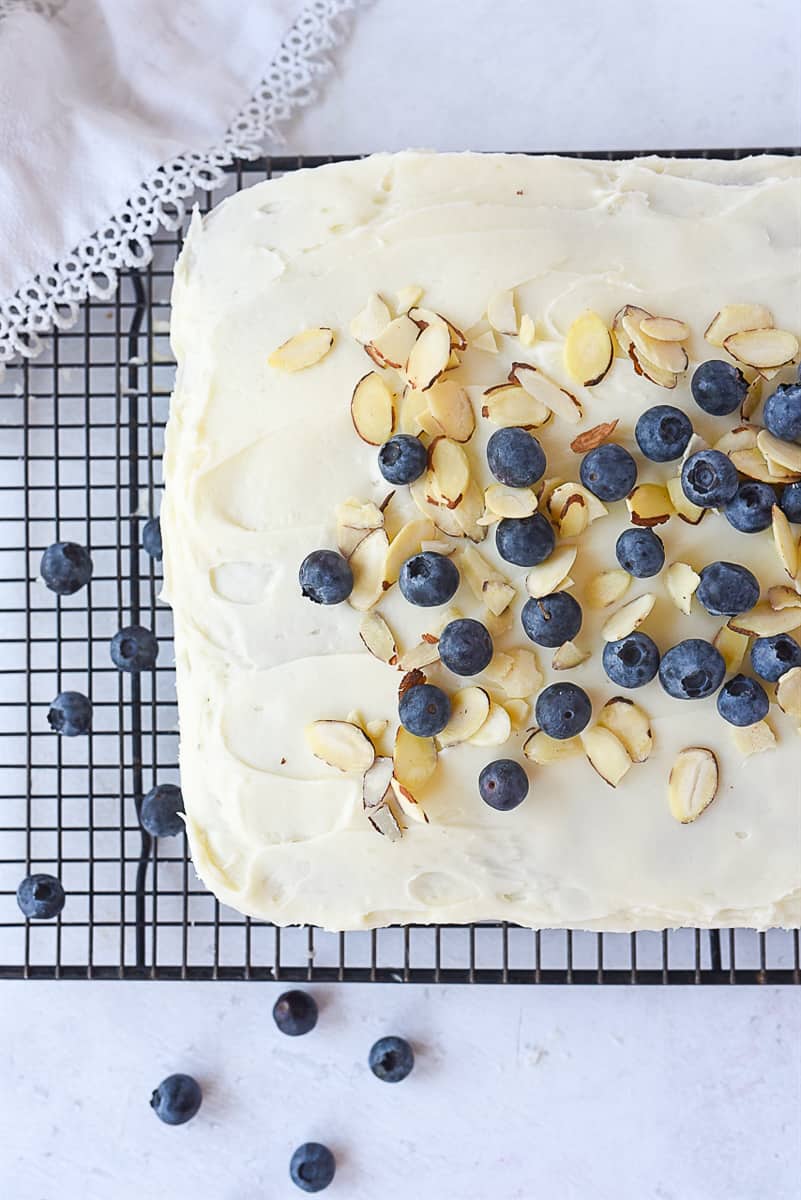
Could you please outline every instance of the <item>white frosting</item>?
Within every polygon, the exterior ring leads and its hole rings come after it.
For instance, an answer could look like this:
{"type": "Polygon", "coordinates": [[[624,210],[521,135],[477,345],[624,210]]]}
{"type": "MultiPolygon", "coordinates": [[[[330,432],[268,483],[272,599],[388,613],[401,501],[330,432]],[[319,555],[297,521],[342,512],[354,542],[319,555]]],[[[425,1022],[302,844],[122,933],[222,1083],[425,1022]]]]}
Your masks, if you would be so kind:
{"type": "MultiPolygon", "coordinates": [[[[521,757],[522,734],[497,751],[463,744],[441,753],[437,772],[420,796],[431,818],[392,843],[372,830],[362,810],[359,780],[336,772],[312,756],[303,737],[306,723],[359,711],[366,720],[389,719],[388,746],[396,724],[398,672],[372,658],[357,637],[361,616],[347,604],[320,608],[301,598],[296,569],[310,549],[334,545],[334,508],[349,495],[380,500],[389,490],[377,471],[376,452],[356,438],[349,415],[350,392],[370,365],[347,327],[374,290],[389,298],[408,284],[424,287],[424,304],[443,312],[464,330],[480,320],[492,292],[514,286],[520,310],[535,317],[542,335],[529,351],[508,337],[497,356],[469,350],[456,376],[470,384],[475,407],[483,387],[503,381],[513,358],[529,360],[575,392],[561,362],[564,331],[585,307],[609,317],[626,301],[689,321],[691,362],[718,354],[701,335],[721,304],[751,300],[770,306],[778,326],[800,332],[801,160],[766,157],[730,163],[649,159],[617,163],[522,157],[406,153],[299,172],[252,187],[224,201],[203,223],[196,214],[175,275],[172,336],[179,367],[168,433],[163,526],[167,591],[175,616],[182,782],[192,854],[198,873],[222,902],[278,924],[306,922],[337,930],[404,922],[506,920],[532,926],[622,930],[675,926],[796,925],[801,917],[801,743],[792,720],[770,707],[778,749],[743,760],[713,702],[670,700],[656,682],[630,694],[651,715],[656,749],[612,791],[582,757],[547,767],[526,763],[532,785],[526,802],[510,814],[492,811],[477,796],[477,773],[494,756],[521,757]],[[718,798],[694,824],[682,826],[669,814],[666,791],[671,762],[687,744],[711,747],[722,767],[718,798]],[[293,375],[271,369],[267,357],[285,338],[317,324],[336,330],[335,347],[321,363],[293,375]]],[[[686,406],[700,435],[712,442],[737,420],[709,418],[691,402],[687,379],[672,393],[637,377],[621,359],[599,387],[577,391],[586,411],[581,429],[617,417],[619,438],[630,445],[637,415],[655,402],[686,406]]],[[[782,581],[770,534],[741,535],[712,513],[696,529],[675,518],[660,528],[669,561],[742,560],[766,586],[782,581]]],[[[551,673],[551,650],[536,650],[547,681],[569,677],[587,689],[596,711],[617,690],[602,672],[600,626],[607,615],[586,609],[579,641],[593,656],[572,672],[551,673]]],[[[712,637],[722,623],[695,604],[690,618],[673,607],[659,579],[657,605],[644,627],[664,649],[685,636],[712,637]]],[[[615,566],[614,543],[628,516],[622,502],[580,538],[574,595],[598,569],[615,566]]],[[[407,605],[396,586],[379,606],[404,648],[416,643],[438,613],[407,605]]],[[[556,418],[539,432],[551,474],[576,479],[580,460],[568,447],[577,430],[556,418]]],[[[480,550],[519,586],[513,626],[496,644],[531,648],[519,625],[525,571],[499,561],[491,535],[480,550]]],[[[481,420],[469,452],[487,484],[484,445],[493,427],[481,420]]],[[[641,481],[663,480],[676,471],[638,458],[641,481]]],[[[395,522],[416,512],[401,488],[390,506],[395,522]]],[[[465,615],[481,615],[465,581],[454,601],[465,615]]],[[[428,676],[452,690],[457,681],[438,665],[428,676]]],[[[654,581],[635,581],[626,599],[653,588],[654,581]]]]}

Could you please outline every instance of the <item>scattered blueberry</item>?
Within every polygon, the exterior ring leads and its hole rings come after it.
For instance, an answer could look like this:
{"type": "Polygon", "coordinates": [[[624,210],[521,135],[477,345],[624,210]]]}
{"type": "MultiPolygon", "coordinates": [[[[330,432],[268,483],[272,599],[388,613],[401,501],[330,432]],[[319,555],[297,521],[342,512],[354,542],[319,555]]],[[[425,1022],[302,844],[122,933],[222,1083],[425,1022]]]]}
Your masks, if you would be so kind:
{"type": "Polygon", "coordinates": [[[473,619],[465,618],[452,621],[447,624],[440,635],[438,646],[440,659],[445,666],[454,673],[461,676],[476,675],[487,667],[493,655],[493,642],[488,630],[482,623],[473,619]]]}
{"type": "Polygon", "coordinates": [[[568,682],[549,685],[538,696],[535,707],[535,715],[538,726],[550,737],[562,740],[578,735],[587,725],[591,716],[591,703],[587,694],[580,686],[568,682]]]}
{"type": "Polygon", "coordinates": [[[350,595],[354,582],[351,568],[346,559],[336,551],[322,549],[311,552],[303,561],[299,570],[299,579],[302,595],[315,603],[328,605],[341,603],[350,595]]]}
{"type": "Polygon", "coordinates": [[[399,579],[400,590],[406,600],[415,605],[427,607],[438,606],[448,603],[458,589],[460,578],[458,569],[449,557],[427,550],[407,559],[402,566],[399,579]]]}
{"type": "Polygon", "coordinates": [[[542,513],[536,513],[528,517],[518,519],[504,518],[496,526],[496,546],[499,554],[504,560],[519,566],[535,566],[549,557],[555,547],[555,535],[552,527],[542,513]]]}
{"type": "Polygon", "coordinates": [[[695,638],[682,641],[667,651],[662,658],[659,669],[659,677],[664,690],[674,698],[688,700],[705,698],[717,691],[723,681],[726,670],[724,659],[717,649],[707,641],[695,638]]]}
{"type": "Polygon", "coordinates": [[[717,697],[717,708],[720,715],[730,724],[743,727],[751,725],[761,720],[767,715],[770,705],[767,693],[759,682],[742,674],[737,674],[724,683],[717,697]]]}
{"type": "Polygon", "coordinates": [[[776,491],[769,483],[751,480],[747,480],[740,483],[736,492],[724,507],[725,516],[734,528],[743,533],[755,533],[770,527],[772,522],[772,507],[776,502],[776,491]]]}
{"type": "Polygon", "coordinates": [[[649,636],[639,631],[635,631],[621,639],[605,643],[602,656],[603,665],[607,675],[616,685],[627,688],[635,688],[645,685],[655,677],[659,668],[660,658],[658,647],[649,636]]]}
{"type": "Polygon", "coordinates": [[[297,1187],[308,1193],[316,1193],[328,1187],[333,1180],[336,1169],[336,1162],[333,1154],[325,1145],[314,1142],[305,1143],[295,1150],[290,1161],[290,1177],[297,1187]]]}
{"type": "Polygon", "coordinates": [[[737,493],[739,482],[736,469],[728,457],[720,451],[706,449],[697,452],[689,457],[683,465],[681,475],[682,489],[688,500],[701,507],[722,507],[737,493]]]}
{"type": "Polygon", "coordinates": [[[546,466],[546,458],[538,440],[524,429],[516,427],[505,427],[495,431],[490,438],[487,447],[487,460],[491,473],[502,484],[513,487],[527,487],[532,485],[543,476],[546,466]]]}
{"type": "Polygon", "coordinates": [[[160,1120],[169,1125],[181,1125],[192,1119],[197,1113],[201,1105],[202,1097],[201,1088],[195,1079],[187,1074],[172,1074],[162,1081],[151,1095],[150,1105],[160,1120]]]}
{"type": "Polygon", "coordinates": [[[381,474],[390,483],[400,485],[412,483],[422,475],[427,466],[427,450],[418,437],[405,434],[396,434],[381,446],[378,453],[378,463],[381,474]]]}
{"type": "Polygon", "coordinates": [[[801,383],[780,385],[766,401],[763,407],[763,424],[774,436],[787,441],[801,441],[801,383]]]}
{"type": "Polygon", "coordinates": [[[520,764],[510,759],[500,759],[485,765],[479,776],[479,792],[482,799],[487,805],[499,811],[509,811],[521,804],[528,794],[529,784],[526,772],[520,764]]]}
{"type": "Polygon", "coordinates": [[[140,814],[140,822],[145,831],[154,837],[173,837],[185,831],[185,825],[180,815],[185,811],[180,787],[168,783],[158,785],[150,790],[143,798],[140,814]]]}
{"type": "Polygon", "coordinates": [[[567,591],[560,591],[538,599],[530,598],[523,607],[521,614],[523,629],[530,640],[545,647],[556,648],[573,639],[580,630],[582,622],[582,611],[578,602],[567,591]]]}
{"type": "Polygon", "coordinates": [[[618,537],[615,550],[617,559],[621,567],[637,578],[645,578],[657,575],[665,564],[665,552],[663,542],[650,528],[632,528],[626,530],[618,537]]]}
{"type": "Polygon", "coordinates": [[[801,482],[795,482],[784,487],[780,501],[780,506],[784,512],[789,521],[796,523],[801,523],[801,482]]]}
{"type": "Polygon", "coordinates": [[[412,1047],[405,1039],[398,1036],[387,1036],[378,1040],[370,1049],[368,1060],[371,1071],[379,1080],[392,1083],[401,1081],[409,1075],[414,1065],[414,1055],[412,1047]]]}
{"type": "Polygon", "coordinates": [[[134,673],[151,668],[155,665],[159,649],[158,641],[152,631],[140,626],[128,626],[117,632],[111,640],[110,651],[112,662],[121,670],[134,673]]]}
{"type": "Polygon", "coordinates": [[[722,360],[710,360],[700,364],[694,373],[691,382],[691,391],[694,399],[700,408],[710,415],[721,416],[729,414],[736,410],[745,398],[748,388],[748,384],[742,372],[731,364],[722,360]]]}
{"type": "Polygon", "coordinates": [[[302,990],[294,989],[280,995],[273,1006],[273,1018],[279,1030],[286,1035],[293,1037],[304,1035],[315,1027],[318,1017],[318,1006],[313,996],[302,990]]]}
{"type": "Polygon", "coordinates": [[[645,411],[639,418],[635,428],[635,438],[642,453],[650,460],[656,462],[666,462],[673,461],[681,457],[693,433],[691,421],[683,411],[672,405],[657,405],[645,411]]]}
{"type": "Polygon", "coordinates": [[[443,690],[431,684],[417,684],[408,688],[401,697],[399,703],[399,716],[401,723],[408,732],[420,737],[432,737],[442,731],[448,723],[451,713],[451,706],[449,698],[443,690]]]}
{"type": "Polygon", "coordinates": [[[597,447],[584,456],[580,468],[580,480],[585,487],[603,501],[614,501],[623,499],[631,492],[637,480],[637,467],[634,458],[624,447],[614,443],[607,443],[597,447]]]}
{"type": "Polygon", "coordinates": [[[730,616],[746,612],[753,608],[759,600],[760,588],[758,581],[752,572],[740,564],[722,561],[716,561],[702,568],[696,595],[699,601],[710,614],[718,616],[725,615],[730,616]]]}
{"type": "Polygon", "coordinates": [[[751,646],[750,654],[752,667],[756,674],[768,682],[777,682],[786,672],[795,667],[801,666],[801,646],[795,639],[784,633],[755,639],[751,646]]]}
{"type": "Polygon", "coordinates": [[[79,736],[90,731],[92,719],[92,707],[88,698],[80,692],[68,691],[59,694],[52,703],[47,715],[47,719],[51,729],[68,737],[79,736]]]}
{"type": "Polygon", "coordinates": [[[41,559],[40,572],[43,581],[50,590],[60,595],[71,595],[87,584],[92,575],[93,565],[88,551],[81,545],[71,542],[58,542],[48,546],[41,559]]]}
{"type": "Polygon", "coordinates": [[[48,874],[42,873],[28,876],[22,880],[17,889],[16,897],[19,908],[25,917],[31,919],[52,919],[60,913],[65,903],[65,894],[62,885],[58,879],[48,874]]]}
{"type": "Polygon", "coordinates": [[[155,517],[148,520],[145,524],[142,530],[142,546],[146,553],[156,561],[161,561],[163,556],[163,550],[161,529],[159,517],[155,517]]]}

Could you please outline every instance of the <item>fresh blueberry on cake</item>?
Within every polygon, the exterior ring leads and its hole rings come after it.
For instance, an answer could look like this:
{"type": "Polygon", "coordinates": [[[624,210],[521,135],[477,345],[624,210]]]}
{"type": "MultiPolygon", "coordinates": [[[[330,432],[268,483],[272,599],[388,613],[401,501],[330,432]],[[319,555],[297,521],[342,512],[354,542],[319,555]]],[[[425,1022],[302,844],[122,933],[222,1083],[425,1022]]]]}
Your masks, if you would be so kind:
{"type": "Polygon", "coordinates": [[[770,703],[767,693],[759,682],[742,674],[737,674],[723,684],[717,696],[717,709],[722,718],[734,726],[747,727],[760,721],[768,714],[770,703]]]}
{"type": "Polygon", "coordinates": [[[592,707],[587,693],[576,684],[565,682],[550,685],[541,692],[536,700],[535,713],[537,724],[549,737],[560,740],[571,738],[581,733],[587,726],[592,714],[592,707]]]}
{"type": "Polygon", "coordinates": [[[354,583],[352,570],[346,559],[336,551],[323,549],[311,552],[303,561],[299,570],[299,580],[302,594],[315,603],[325,605],[341,604],[352,592],[354,583]]]}
{"type": "Polygon", "coordinates": [[[479,792],[482,799],[489,806],[499,811],[508,811],[520,805],[528,794],[529,784],[525,770],[514,760],[500,759],[484,766],[479,776],[479,792]]]}
{"type": "Polygon", "coordinates": [[[766,681],[775,683],[791,669],[801,666],[801,645],[787,633],[756,638],[752,643],[750,651],[751,664],[755,673],[766,681]]]}
{"type": "Polygon", "coordinates": [[[770,527],[772,522],[772,509],[777,500],[775,488],[768,483],[752,480],[744,480],[739,485],[735,494],[725,505],[723,511],[730,524],[740,532],[752,534],[759,532],[770,527]]]}
{"type": "Polygon", "coordinates": [[[660,537],[648,528],[633,528],[624,531],[617,539],[615,553],[620,566],[636,578],[648,578],[656,575],[661,571],[665,561],[664,545],[660,537]]]}
{"type": "Polygon", "coordinates": [[[748,391],[748,384],[741,370],[732,364],[723,360],[709,360],[699,365],[692,376],[691,389],[694,400],[703,411],[714,416],[725,416],[739,409],[748,391]]]}
{"type": "Polygon", "coordinates": [[[627,688],[637,688],[649,683],[656,675],[659,668],[660,656],[656,643],[646,634],[640,631],[634,631],[623,638],[605,643],[602,658],[604,669],[610,680],[619,686],[627,688]]]}
{"type": "Polygon", "coordinates": [[[722,684],[726,671],[726,664],[720,652],[708,641],[696,637],[682,641],[672,647],[663,655],[659,667],[659,677],[664,690],[675,699],[686,700],[697,700],[713,695],[722,684]]]}
{"type": "Polygon", "coordinates": [[[632,455],[623,447],[614,443],[608,443],[591,450],[582,460],[580,470],[580,478],[583,485],[601,500],[610,502],[624,499],[634,488],[637,478],[637,465],[632,455]]]}
{"type": "Polygon", "coordinates": [[[410,733],[421,738],[430,738],[441,732],[448,723],[451,713],[451,705],[447,694],[438,687],[430,684],[416,684],[409,687],[402,695],[399,702],[399,716],[401,724],[410,733]]]}
{"type": "Polygon", "coordinates": [[[529,598],[523,607],[521,614],[521,620],[524,631],[531,641],[545,647],[556,648],[575,638],[582,626],[582,610],[578,602],[568,591],[560,591],[538,598],[529,598]]]}
{"type": "Polygon", "coordinates": [[[768,431],[780,440],[791,442],[801,442],[801,383],[781,385],[767,398],[763,407],[763,422],[768,431]]]}
{"type": "Polygon", "coordinates": [[[726,454],[713,450],[701,450],[689,457],[684,464],[681,473],[681,482],[683,491],[688,500],[701,508],[722,507],[736,494],[739,484],[736,468],[726,454]]]}
{"type": "Polygon", "coordinates": [[[460,578],[458,569],[450,558],[437,552],[427,551],[413,556],[406,560],[402,566],[399,578],[400,591],[408,602],[416,606],[433,607],[448,603],[453,597],[458,589],[460,578]]]}
{"type": "Polygon", "coordinates": [[[419,438],[406,434],[396,434],[381,446],[378,455],[378,463],[382,476],[390,483],[397,485],[410,484],[420,477],[426,469],[427,461],[427,451],[419,438]]]}
{"type": "Polygon", "coordinates": [[[780,506],[789,521],[793,523],[801,523],[801,482],[794,482],[784,487],[780,501],[780,506]]]}
{"type": "Polygon", "coordinates": [[[518,427],[505,427],[495,431],[489,439],[486,452],[489,469],[496,480],[505,485],[519,488],[531,486],[541,478],[546,468],[546,458],[538,439],[527,431],[518,427]]]}
{"type": "Polygon", "coordinates": [[[440,659],[445,666],[455,674],[465,676],[478,674],[488,666],[494,653],[492,639],[485,625],[473,618],[460,618],[447,624],[440,635],[438,646],[440,659]]]}
{"type": "Polygon", "coordinates": [[[499,521],[496,528],[496,545],[499,555],[507,562],[523,567],[534,566],[548,558],[553,551],[556,541],[553,527],[540,512],[523,518],[504,518],[499,521]]]}
{"type": "Polygon", "coordinates": [[[693,432],[692,424],[688,416],[681,410],[672,405],[655,405],[648,409],[638,418],[635,428],[635,438],[641,451],[648,460],[660,463],[673,461],[679,459],[685,451],[693,432]]]}
{"type": "Polygon", "coordinates": [[[698,600],[710,614],[731,616],[749,611],[758,603],[760,592],[759,583],[754,574],[742,564],[718,561],[703,567],[700,573],[700,581],[696,593],[698,600]]]}

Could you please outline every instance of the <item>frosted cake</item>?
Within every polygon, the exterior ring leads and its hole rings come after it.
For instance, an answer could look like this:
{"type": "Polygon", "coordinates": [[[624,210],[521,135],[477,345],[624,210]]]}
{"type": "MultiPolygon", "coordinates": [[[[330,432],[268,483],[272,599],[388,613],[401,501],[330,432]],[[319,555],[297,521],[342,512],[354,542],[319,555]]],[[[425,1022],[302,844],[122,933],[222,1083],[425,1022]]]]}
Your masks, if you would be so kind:
{"type": "Polygon", "coordinates": [[[221,901],[257,918],[343,930],[409,922],[505,920],[535,927],[631,930],[681,926],[796,926],[801,915],[801,687],[799,541],[801,530],[801,390],[796,386],[801,310],[801,160],[763,156],[735,162],[649,159],[615,163],[500,155],[401,154],[301,171],[247,188],[192,224],[174,276],[172,339],[179,367],[168,429],[163,516],[166,595],[174,610],[182,788],[195,870],[221,901]]]}

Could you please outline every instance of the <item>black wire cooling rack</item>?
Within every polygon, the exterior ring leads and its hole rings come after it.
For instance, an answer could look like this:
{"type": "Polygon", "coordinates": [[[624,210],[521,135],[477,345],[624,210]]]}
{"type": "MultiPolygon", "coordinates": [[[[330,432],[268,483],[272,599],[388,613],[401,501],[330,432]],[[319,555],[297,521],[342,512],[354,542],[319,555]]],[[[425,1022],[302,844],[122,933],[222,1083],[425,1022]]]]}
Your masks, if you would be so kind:
{"type": "MultiPolygon", "coordinates": [[[[154,842],[141,830],[137,815],[142,796],[157,782],[178,782],[171,618],[159,599],[161,569],[139,548],[144,521],[158,512],[163,434],[174,370],[167,334],[172,269],[184,229],[158,234],[152,264],[123,274],[114,300],[88,300],[74,329],[57,333],[40,356],[8,369],[0,383],[0,841],[0,978],[250,979],[508,983],[801,983],[798,931],[674,931],[625,935],[526,930],[504,924],[393,928],[365,933],[331,934],[312,928],[281,929],[249,920],[219,904],[195,878],[183,838],[154,842]],[[74,540],[89,547],[95,565],[91,583],[72,597],[55,597],[37,578],[42,550],[54,540],[74,540]],[[120,674],[109,661],[109,641],[118,628],[139,622],[156,631],[161,647],[157,667],[139,677],[120,674]],[[18,880],[33,870],[60,876],[67,894],[65,909],[54,922],[25,922],[14,901],[18,880]],[[45,715],[56,693],[70,689],[85,692],[93,702],[94,725],[90,737],[65,739],[50,731],[45,715]]],[[[274,157],[235,165],[214,200],[264,178],[335,159],[274,157]]],[[[709,151],[707,155],[737,157],[757,151],[709,151]]],[[[204,211],[212,205],[209,193],[196,197],[204,211]]]]}

